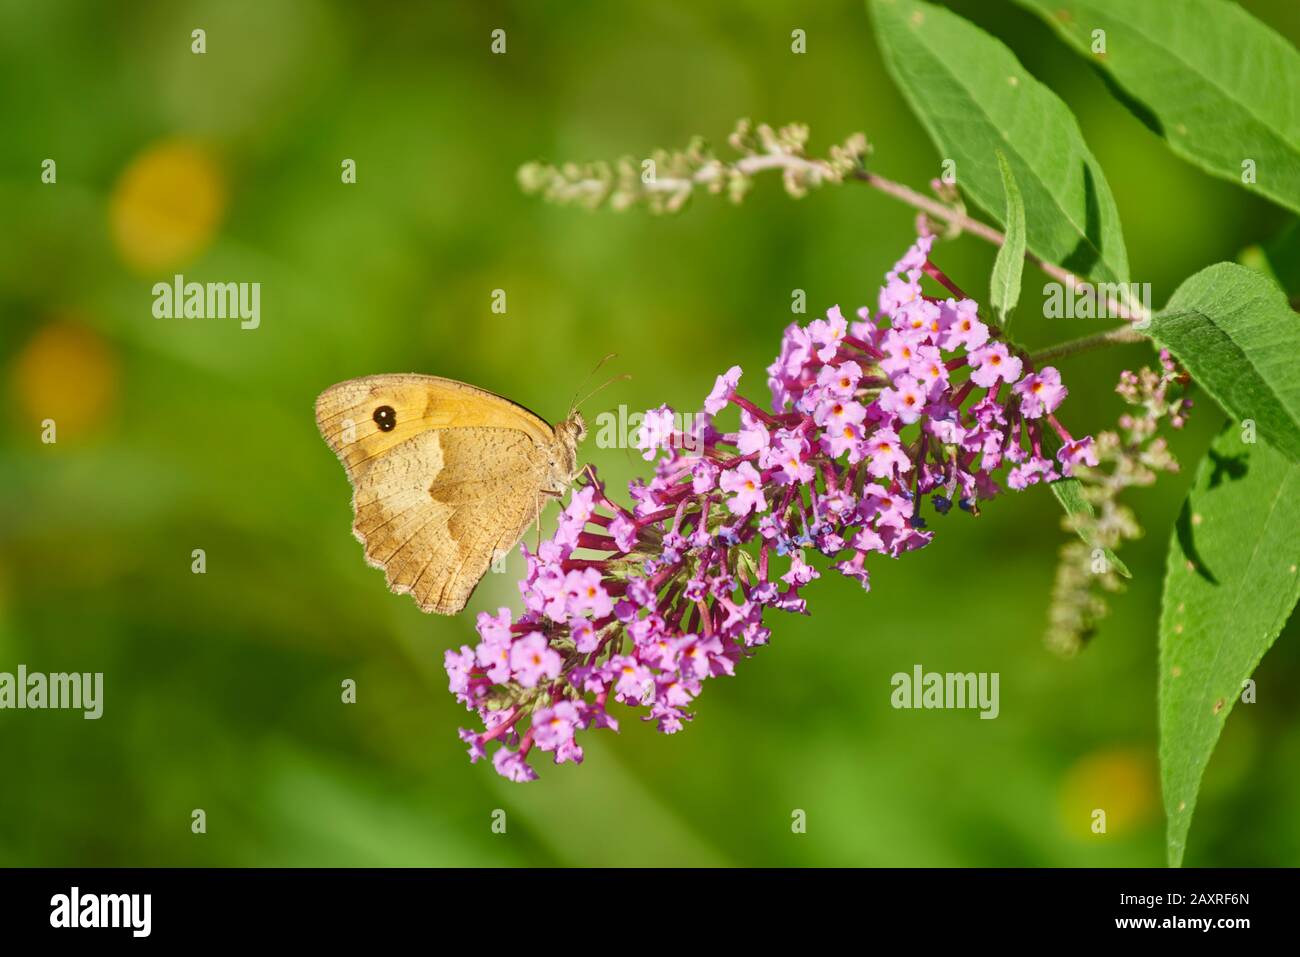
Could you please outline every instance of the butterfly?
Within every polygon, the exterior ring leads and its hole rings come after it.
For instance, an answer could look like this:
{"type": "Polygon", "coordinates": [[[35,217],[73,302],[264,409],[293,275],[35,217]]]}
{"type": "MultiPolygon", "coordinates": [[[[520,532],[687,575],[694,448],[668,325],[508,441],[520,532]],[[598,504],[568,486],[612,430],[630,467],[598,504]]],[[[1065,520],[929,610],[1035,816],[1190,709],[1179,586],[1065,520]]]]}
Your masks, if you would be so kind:
{"type": "Polygon", "coordinates": [[[367,563],[383,569],[392,592],[411,595],[424,612],[459,613],[492,563],[513,549],[540,514],[547,496],[561,496],[578,475],[577,449],[587,430],[577,409],[556,426],[509,399],[452,379],[416,374],[388,374],[353,379],[331,386],[317,398],[315,409],[319,432],[342,462],[353,489],[354,535],[362,542],[367,563]]]}

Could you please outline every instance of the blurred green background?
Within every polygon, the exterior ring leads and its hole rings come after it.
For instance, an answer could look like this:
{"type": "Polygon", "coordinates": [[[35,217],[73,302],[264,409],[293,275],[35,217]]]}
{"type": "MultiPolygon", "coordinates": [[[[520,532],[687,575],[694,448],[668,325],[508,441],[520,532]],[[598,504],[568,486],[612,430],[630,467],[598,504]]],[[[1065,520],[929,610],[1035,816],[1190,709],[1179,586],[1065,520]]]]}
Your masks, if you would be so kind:
{"type": "MultiPolygon", "coordinates": [[[[523,161],[643,155],[702,133],[721,148],[737,117],[811,123],[815,152],[863,129],[880,172],[924,189],[940,160],[884,73],[860,2],[354,3],[305,0],[0,4],[0,309],[5,398],[0,453],[0,671],[104,671],[105,713],[0,711],[0,865],[1162,865],[1164,856],[1155,755],[1156,620],[1168,531],[1196,462],[1224,416],[1204,398],[1174,445],[1185,471],[1133,496],[1149,535],[1123,553],[1136,578],[1083,656],[1063,662],[1040,643],[1058,545],[1058,506],[1044,488],[1002,498],[980,516],[935,517],[936,543],[898,562],[876,561],[872,594],[832,574],[809,588],[812,617],[774,617],[774,640],[732,678],[710,681],[685,732],[664,737],[624,710],[622,733],[588,732],[583,767],[538,765],[541,781],[518,786],[467,760],[455,729],[471,719],[447,693],[442,651],[473,639],[473,612],[518,602],[512,575],[488,575],[462,617],[430,618],[387,589],[350,534],[349,485],[312,421],[315,394],[338,380],[378,372],[436,372],[505,393],[555,421],[601,354],[634,377],[605,390],[587,409],[697,408],[718,371],[742,363],[758,398],[796,287],[807,290],[810,313],[867,302],[912,235],[912,211],[857,184],[795,200],[763,181],[742,207],[705,197],[676,219],[553,208],[519,194],[513,176],[523,161]],[[928,670],[1001,672],[1001,716],[891,710],[889,676],[920,663],[928,670]],[[262,324],[153,319],[151,286],[179,272],[196,281],[260,281],[262,324]],[[40,444],[42,419],[58,420],[58,444],[40,444]],[[507,30],[507,55],[489,54],[492,29],[507,30]],[[1108,834],[1088,831],[1095,807],[1108,809],[1108,834]],[[57,185],[40,183],[43,159],[57,160],[57,185]],[[789,52],[793,28],[807,31],[807,54],[789,52]],[[357,184],[340,183],[342,159],[356,159],[357,184]],[[190,52],[192,29],[207,30],[207,54],[190,52]],[[191,574],[193,548],[206,549],[207,574],[191,574]],[[207,834],[191,834],[192,809],[206,810],[207,834]],[[507,290],[508,313],[489,310],[494,288],[507,290]],[[343,679],[357,680],[357,703],[340,703],[343,679]],[[792,810],[807,811],[807,834],[791,833],[792,810]],[[507,834],[490,831],[495,808],[507,811],[507,834]]],[[[1152,283],[1157,306],[1187,274],[1279,231],[1281,211],[1174,158],[1041,23],[1006,2],[951,3],[1002,39],[1074,108],[1119,202],[1135,279],[1152,283]]],[[[1207,774],[1186,861],[1194,865],[1295,865],[1300,859],[1300,729],[1294,706],[1300,663],[1295,621],[1257,671],[1259,703],[1236,709],[1207,774]]],[[[1134,346],[1061,364],[1072,395],[1060,414],[1076,433],[1113,426],[1117,372],[1150,357],[1134,346]]],[[[1027,270],[1020,338],[1035,347],[1103,329],[1100,321],[1041,319],[1041,274],[1027,270]]],[[[993,250],[965,237],[933,254],[972,294],[985,294],[993,250]]],[[[639,457],[587,444],[584,454],[615,487],[642,471],[639,457]]],[[[1295,42],[1300,10],[1291,0],[1250,0],[1243,5],[1295,42]]]]}

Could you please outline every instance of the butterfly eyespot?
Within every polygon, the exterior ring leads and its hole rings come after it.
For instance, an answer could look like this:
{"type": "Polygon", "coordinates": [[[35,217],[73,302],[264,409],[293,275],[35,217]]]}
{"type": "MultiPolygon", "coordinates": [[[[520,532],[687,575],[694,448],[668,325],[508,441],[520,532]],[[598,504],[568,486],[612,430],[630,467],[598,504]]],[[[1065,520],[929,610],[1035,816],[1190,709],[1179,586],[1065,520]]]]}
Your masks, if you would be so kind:
{"type": "Polygon", "coordinates": [[[396,415],[394,410],[391,406],[386,405],[376,408],[373,414],[373,418],[379,429],[384,432],[392,431],[396,426],[396,415]]]}

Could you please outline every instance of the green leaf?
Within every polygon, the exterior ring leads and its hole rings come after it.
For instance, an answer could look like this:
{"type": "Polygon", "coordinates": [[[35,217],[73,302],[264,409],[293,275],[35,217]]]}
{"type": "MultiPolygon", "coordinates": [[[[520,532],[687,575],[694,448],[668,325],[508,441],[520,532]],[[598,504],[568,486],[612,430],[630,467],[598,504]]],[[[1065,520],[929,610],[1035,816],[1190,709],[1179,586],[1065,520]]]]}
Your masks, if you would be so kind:
{"type": "Polygon", "coordinates": [[[1129,0],[1015,0],[1043,17],[1065,40],[1102,70],[1121,100],[1177,154],[1217,176],[1233,181],[1294,210],[1300,210],[1300,115],[1296,95],[1300,87],[1300,55],[1290,43],[1236,4],[1225,0],[1162,0],[1158,3],[1129,0]],[[1246,181],[1243,163],[1252,162],[1254,183],[1246,181]],[[1103,39],[1105,52],[1094,52],[1103,39]]]}
{"type": "MultiPolygon", "coordinates": [[[[1096,515],[1092,505],[1084,496],[1080,482],[1073,478],[1064,478],[1050,484],[1051,489],[1069,516],[1080,515],[1090,518],[1096,515]]],[[[1089,546],[1095,549],[1101,547],[1107,560],[1114,569],[1126,578],[1132,578],[1131,572],[1112,550],[1098,544],[1084,525],[1076,530],[1081,539],[1089,546]]]]}
{"type": "Polygon", "coordinates": [[[1263,443],[1244,444],[1240,429],[1229,424],[1203,460],[1170,542],[1160,624],[1160,759],[1167,824],[1167,848],[1170,865],[1180,866],[1201,780],[1226,718],[1243,692],[1243,686],[1284,625],[1300,594],[1300,467],[1263,443]]]}
{"type": "Polygon", "coordinates": [[[1272,282],[1251,269],[1232,263],[1221,263],[1206,268],[1183,282],[1162,311],[1151,319],[1148,331],[1152,338],[1169,349],[1224,410],[1239,421],[1253,420],[1261,436],[1294,462],[1300,462],[1300,317],[1290,309],[1285,295],[1272,282]]]}
{"type": "Polygon", "coordinates": [[[998,150],[996,154],[1006,199],[1006,227],[1005,240],[996,257],[991,280],[991,304],[1004,331],[1020,298],[1025,249],[1025,217],[1023,200],[1013,173],[1002,150],[998,150]]]}
{"type": "Polygon", "coordinates": [[[1007,203],[995,153],[1003,151],[1024,199],[1028,248],[1043,259],[1060,265],[1077,275],[1103,281],[1128,282],[1128,264],[1116,206],[1101,168],[1088,149],[1074,116],[1058,97],[1026,71],[1007,47],[975,26],[943,8],[916,0],[869,0],[886,67],[945,159],[955,160],[957,182],[991,217],[1003,217],[1007,203]]]}

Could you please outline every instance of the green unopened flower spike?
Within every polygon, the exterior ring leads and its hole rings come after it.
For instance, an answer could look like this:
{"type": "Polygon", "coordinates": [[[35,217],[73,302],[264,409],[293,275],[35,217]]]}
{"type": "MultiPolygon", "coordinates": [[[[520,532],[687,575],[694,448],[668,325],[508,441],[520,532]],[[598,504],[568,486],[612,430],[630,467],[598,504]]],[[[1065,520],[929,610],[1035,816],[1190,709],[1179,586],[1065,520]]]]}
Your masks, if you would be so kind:
{"type": "Polygon", "coordinates": [[[1121,416],[1118,431],[1103,432],[1096,438],[1097,466],[1079,468],[1074,472],[1094,512],[1069,514],[1062,522],[1066,530],[1079,533],[1091,546],[1075,538],[1061,547],[1045,642],[1050,648],[1068,657],[1082,649],[1109,610],[1103,594],[1123,591],[1123,583],[1099,551],[1116,550],[1124,541],[1137,539],[1144,533],[1133,512],[1118,499],[1125,488],[1153,485],[1160,472],[1177,473],[1179,466],[1168,449],[1166,440],[1156,432],[1166,417],[1171,427],[1181,429],[1192,403],[1180,393],[1188,378],[1165,350],[1160,351],[1160,370],[1124,371],[1115,391],[1134,409],[1121,416]]]}

